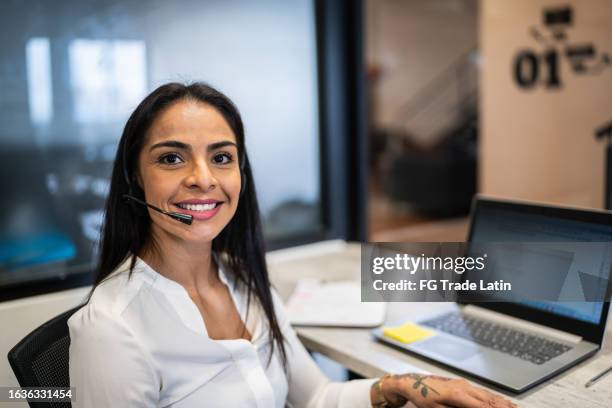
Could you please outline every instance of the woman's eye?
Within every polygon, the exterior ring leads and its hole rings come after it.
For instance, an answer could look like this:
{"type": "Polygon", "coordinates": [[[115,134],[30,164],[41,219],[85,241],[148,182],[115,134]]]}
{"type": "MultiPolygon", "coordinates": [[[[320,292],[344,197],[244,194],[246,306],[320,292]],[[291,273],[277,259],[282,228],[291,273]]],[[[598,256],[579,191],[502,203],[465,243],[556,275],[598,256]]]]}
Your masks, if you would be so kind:
{"type": "Polygon", "coordinates": [[[163,164],[172,165],[177,164],[182,162],[182,160],[180,156],[176,154],[172,153],[161,156],[158,161],[163,164]]]}
{"type": "Polygon", "coordinates": [[[231,162],[232,160],[232,156],[228,153],[222,153],[215,155],[213,158],[214,163],[217,164],[227,164],[231,162]]]}

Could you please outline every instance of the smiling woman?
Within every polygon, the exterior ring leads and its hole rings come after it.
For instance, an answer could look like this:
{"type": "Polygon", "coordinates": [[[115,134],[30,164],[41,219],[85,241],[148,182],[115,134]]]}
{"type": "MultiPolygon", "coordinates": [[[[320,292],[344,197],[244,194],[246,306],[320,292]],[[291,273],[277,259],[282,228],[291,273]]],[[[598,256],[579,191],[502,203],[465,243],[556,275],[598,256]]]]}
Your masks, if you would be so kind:
{"type": "MultiPolygon", "coordinates": [[[[119,290],[110,295],[113,300],[121,299],[136,285],[140,290],[153,285],[157,291],[163,281],[180,288],[180,305],[175,305],[173,312],[181,319],[191,312],[189,325],[206,338],[218,340],[252,338],[245,323],[250,308],[259,316],[258,330],[265,347],[261,351],[273,369],[286,368],[287,360],[283,337],[275,312],[264,256],[264,247],[257,200],[244,140],[244,129],[238,110],[228,98],[209,86],[198,83],[187,85],[173,83],[159,87],[142,101],[127,121],[117,152],[106,209],[97,277],[88,302],[69,322],[71,333],[71,379],[82,379],[84,405],[101,406],[107,397],[117,403],[117,396],[104,394],[93,384],[99,381],[100,372],[114,372],[112,382],[119,371],[131,375],[123,369],[108,371],[109,366],[99,368],[90,384],[81,369],[88,371],[95,353],[86,339],[109,319],[139,326],[142,322],[125,322],[126,309],[120,311],[120,316],[105,316],[115,305],[106,304],[103,300],[113,288],[119,290]],[[167,213],[176,213],[193,217],[193,222],[188,225],[142,206],[139,202],[147,203],[167,213]],[[243,310],[237,310],[233,289],[250,300],[243,310]],[[154,282],[142,283],[147,275],[142,269],[151,273],[154,282]],[[113,286],[127,274],[125,287],[113,286]],[[232,294],[225,284],[231,279],[232,294]],[[136,199],[126,201],[126,195],[136,199]]],[[[178,340],[174,344],[165,346],[166,351],[187,347],[178,340]]],[[[175,300],[162,291],[156,302],[175,300]]],[[[167,398],[176,397],[176,389],[163,389],[167,398]]],[[[171,383],[178,381],[168,373],[160,377],[171,383]]],[[[173,323],[163,329],[176,333],[182,328],[172,328],[173,323]]],[[[206,357],[210,352],[201,351],[192,358],[206,357]]],[[[153,338],[152,348],[159,347],[158,339],[153,338]]],[[[109,340],[110,347],[122,339],[109,340]]],[[[128,398],[128,405],[138,402],[128,398]]]]}
{"type": "Polygon", "coordinates": [[[141,102],[127,122],[117,152],[106,209],[97,278],[87,303],[70,318],[70,380],[77,394],[73,406],[100,407],[163,407],[235,406],[278,407],[401,406],[409,400],[420,407],[439,406],[479,407],[487,403],[500,407],[509,406],[503,399],[459,381],[430,376],[405,375],[332,384],[319,370],[289,324],[283,306],[269,282],[256,193],[244,140],[243,124],[237,109],[226,96],[204,84],[172,84],[161,86],[141,102]],[[193,218],[191,224],[180,222],[172,214],[193,218]]]}

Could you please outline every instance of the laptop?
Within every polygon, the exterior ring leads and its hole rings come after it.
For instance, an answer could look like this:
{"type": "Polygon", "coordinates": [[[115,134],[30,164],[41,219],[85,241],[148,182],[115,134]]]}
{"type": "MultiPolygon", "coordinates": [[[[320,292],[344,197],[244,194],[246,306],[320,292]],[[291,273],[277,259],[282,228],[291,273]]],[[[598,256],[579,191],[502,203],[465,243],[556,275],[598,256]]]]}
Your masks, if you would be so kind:
{"type": "MultiPolygon", "coordinates": [[[[595,354],[602,346],[610,304],[609,297],[599,302],[514,301],[496,302],[497,293],[493,292],[487,302],[428,303],[427,308],[434,311],[425,316],[411,318],[419,325],[433,331],[434,335],[409,344],[404,344],[383,335],[381,328],[373,332],[376,338],[386,343],[453,368],[498,387],[516,393],[521,393],[564,371],[595,354]]],[[[475,242],[611,242],[609,253],[602,257],[604,265],[597,266],[608,275],[612,264],[612,212],[559,207],[530,203],[477,197],[473,201],[468,243],[475,242]]],[[[470,272],[465,272],[465,278],[469,279],[470,272]]],[[[612,281],[606,276],[608,284],[612,281]]]]}

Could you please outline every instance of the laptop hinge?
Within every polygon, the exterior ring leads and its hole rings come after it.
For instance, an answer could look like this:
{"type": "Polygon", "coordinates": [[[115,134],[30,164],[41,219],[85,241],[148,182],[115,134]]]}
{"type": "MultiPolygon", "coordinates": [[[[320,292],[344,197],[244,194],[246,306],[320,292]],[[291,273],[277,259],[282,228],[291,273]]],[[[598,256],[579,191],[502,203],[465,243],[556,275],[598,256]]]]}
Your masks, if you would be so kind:
{"type": "Polygon", "coordinates": [[[550,338],[551,337],[566,342],[575,344],[580,342],[583,338],[580,336],[555,329],[518,318],[501,313],[482,308],[472,304],[468,304],[462,309],[465,313],[488,320],[492,320],[496,323],[507,325],[517,329],[522,329],[529,333],[542,335],[550,338]]]}

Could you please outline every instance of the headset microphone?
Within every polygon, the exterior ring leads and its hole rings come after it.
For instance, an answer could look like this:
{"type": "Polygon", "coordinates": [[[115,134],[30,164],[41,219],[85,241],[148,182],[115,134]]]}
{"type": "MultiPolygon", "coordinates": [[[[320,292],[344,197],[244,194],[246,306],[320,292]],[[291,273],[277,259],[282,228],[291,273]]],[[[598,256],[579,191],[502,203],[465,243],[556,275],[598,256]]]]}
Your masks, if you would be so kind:
{"type": "Polygon", "coordinates": [[[123,194],[123,198],[127,200],[131,200],[135,202],[148,207],[154,210],[170,217],[187,225],[191,225],[193,220],[193,216],[179,213],[175,212],[171,212],[165,211],[155,206],[145,202],[135,197],[128,194],[123,194]]]}

